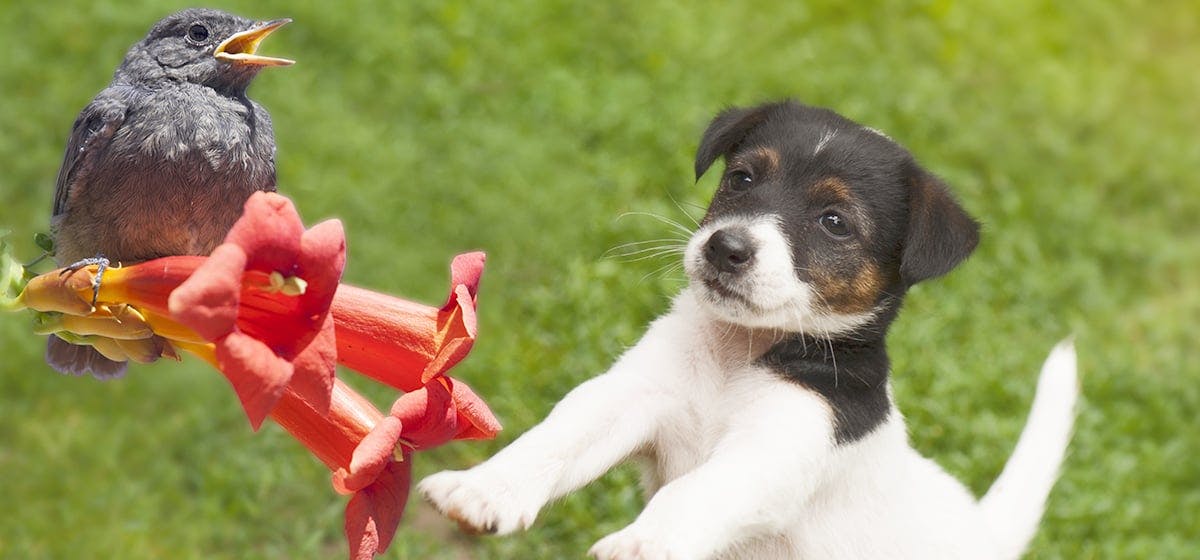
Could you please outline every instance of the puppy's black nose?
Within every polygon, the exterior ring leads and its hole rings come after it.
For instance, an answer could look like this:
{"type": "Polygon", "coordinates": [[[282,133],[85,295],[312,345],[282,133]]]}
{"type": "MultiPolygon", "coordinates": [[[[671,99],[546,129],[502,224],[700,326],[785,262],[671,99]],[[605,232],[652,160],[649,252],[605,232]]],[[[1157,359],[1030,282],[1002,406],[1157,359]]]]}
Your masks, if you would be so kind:
{"type": "Polygon", "coordinates": [[[724,229],[713,232],[705,246],[704,256],[707,261],[721,272],[736,273],[746,269],[753,259],[755,248],[747,232],[739,230],[729,230],[724,229]]]}

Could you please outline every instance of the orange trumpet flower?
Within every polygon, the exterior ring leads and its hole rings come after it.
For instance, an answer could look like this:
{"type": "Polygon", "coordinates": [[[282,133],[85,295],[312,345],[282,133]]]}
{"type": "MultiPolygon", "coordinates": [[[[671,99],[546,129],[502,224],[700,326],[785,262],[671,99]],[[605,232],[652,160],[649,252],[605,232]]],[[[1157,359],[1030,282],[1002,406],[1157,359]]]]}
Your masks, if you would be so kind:
{"type": "Polygon", "coordinates": [[[269,415],[331,469],[334,490],[351,496],[345,514],[345,531],[354,560],[367,559],[386,550],[400,522],[411,483],[412,454],[457,439],[491,439],[501,427],[484,402],[465,384],[446,373],[467,355],[477,335],[476,294],[485,259],[482,253],[461,254],[451,262],[451,297],[438,309],[339,283],[345,262],[345,239],[340,222],[331,220],[305,230],[291,201],[275,193],[257,193],[246,202],[245,213],[211,256],[174,256],[107,270],[92,305],[95,267],[50,272],[32,279],[11,306],[41,310],[39,331],[93,346],[111,356],[148,361],[181,349],[203,358],[227,376],[255,429],[269,415]],[[386,415],[334,376],[337,362],[404,392],[386,415]]]}
{"type": "MultiPolygon", "coordinates": [[[[477,331],[476,314],[477,289],[486,258],[484,253],[459,254],[452,260],[450,297],[440,309],[347,285],[340,286],[332,302],[331,312],[334,318],[339,363],[385,384],[403,391],[414,391],[426,386],[433,380],[446,377],[444,373],[464,358],[473,346],[477,331]]],[[[454,439],[492,439],[501,427],[486,406],[464,382],[446,379],[460,418],[459,430],[454,439]]]]}
{"type": "Polygon", "coordinates": [[[451,293],[446,303],[440,309],[349,286],[340,289],[332,309],[337,325],[339,359],[348,367],[395,388],[408,391],[417,388],[449,369],[469,353],[477,332],[475,309],[478,284],[485,261],[484,253],[468,253],[456,256],[451,265],[451,293]]]}
{"type": "Polygon", "coordinates": [[[190,328],[215,345],[217,366],[229,378],[256,430],[288,386],[319,412],[328,411],[337,358],[333,319],[329,309],[344,269],[346,244],[341,224],[337,219],[324,222],[306,231],[291,201],[275,193],[257,193],[246,202],[244,216],[232,227],[225,240],[191,275],[168,296],[168,311],[174,320],[190,328]]]}

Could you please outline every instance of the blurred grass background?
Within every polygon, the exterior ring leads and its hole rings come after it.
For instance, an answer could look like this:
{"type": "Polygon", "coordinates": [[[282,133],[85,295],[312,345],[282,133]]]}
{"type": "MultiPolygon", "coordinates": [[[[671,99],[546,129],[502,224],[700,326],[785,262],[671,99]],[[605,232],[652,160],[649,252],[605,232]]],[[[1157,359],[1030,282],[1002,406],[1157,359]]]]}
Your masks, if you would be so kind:
{"type": "MultiPolygon", "coordinates": [[[[909,421],[914,445],[981,493],[998,474],[1023,424],[1039,363],[1056,339],[1077,336],[1085,396],[1071,453],[1029,558],[1196,558],[1200,547],[1200,371],[1196,322],[1200,315],[1200,104],[1200,11],[1193,0],[1056,3],[1030,0],[890,2],[729,2],[705,7],[664,0],[466,2],[421,0],[398,2],[211,1],[250,18],[294,17],[262,50],[300,60],[294,68],[266,70],[250,91],[273,115],[278,138],[279,184],[310,223],[335,215],[347,221],[350,252],[347,281],[430,302],[443,300],[450,256],[474,248],[490,253],[481,296],[481,338],[472,357],[456,371],[488,399],[507,429],[493,444],[457,444],[417,457],[418,475],[476,464],[534,424],[568,389],[605,368],[665,307],[683,279],[653,273],[668,261],[620,262],[603,256],[620,243],[665,237],[669,226],[623,212],[651,212],[682,221],[711,195],[715,177],[692,183],[692,152],[709,116],[724,106],[792,96],[886,131],[952,184],[968,208],[987,225],[976,255],[949,277],[915,289],[891,338],[896,395],[909,421]]],[[[135,367],[127,378],[111,383],[57,376],[41,363],[42,340],[31,334],[26,316],[0,316],[0,554],[1,558],[334,558],[344,556],[340,498],[329,488],[327,471],[274,425],[252,435],[224,379],[194,361],[135,367]]],[[[23,255],[34,256],[31,235],[46,230],[54,181],[72,118],[109,79],[127,47],[180,2],[95,0],[0,4],[0,219],[23,255]]],[[[633,470],[624,468],[544,511],[533,531],[507,538],[466,538],[415,499],[388,558],[578,558],[596,539],[629,523],[642,505],[633,470]]],[[[389,394],[357,378],[350,381],[385,404],[389,394]]]]}

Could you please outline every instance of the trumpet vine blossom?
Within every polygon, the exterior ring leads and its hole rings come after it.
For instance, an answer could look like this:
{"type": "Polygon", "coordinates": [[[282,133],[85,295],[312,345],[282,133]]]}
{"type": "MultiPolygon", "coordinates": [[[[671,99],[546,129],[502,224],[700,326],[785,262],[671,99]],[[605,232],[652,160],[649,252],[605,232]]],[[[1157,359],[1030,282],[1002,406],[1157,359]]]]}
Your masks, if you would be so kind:
{"type": "Polygon", "coordinates": [[[477,335],[476,294],[485,259],[482,253],[461,254],[451,262],[451,294],[443,307],[431,307],[340,283],[345,263],[345,239],[341,223],[332,219],[306,230],[290,200],[273,193],[257,193],[247,201],[244,214],[210,256],[173,256],[108,270],[94,295],[95,267],[56,270],[31,279],[17,299],[4,302],[6,307],[39,310],[37,332],[92,346],[112,359],[148,362],[183,350],[200,357],[221,371],[234,388],[254,430],[269,416],[330,469],[333,488],[349,496],[344,527],[352,559],[363,560],[385,551],[394,536],[410,491],[413,453],[455,440],[491,439],[501,427],[484,402],[465,384],[447,372],[467,355],[477,335]],[[386,415],[334,375],[338,363],[401,391],[386,415]]]}
{"type": "Polygon", "coordinates": [[[215,345],[217,366],[230,379],[255,429],[261,423],[283,393],[284,388],[290,387],[321,413],[328,410],[337,358],[333,319],[329,309],[344,269],[346,244],[341,222],[330,219],[306,231],[292,203],[282,196],[264,193],[249,198],[242,218],[232,228],[224,241],[182,284],[172,291],[167,301],[170,316],[215,345]]]}

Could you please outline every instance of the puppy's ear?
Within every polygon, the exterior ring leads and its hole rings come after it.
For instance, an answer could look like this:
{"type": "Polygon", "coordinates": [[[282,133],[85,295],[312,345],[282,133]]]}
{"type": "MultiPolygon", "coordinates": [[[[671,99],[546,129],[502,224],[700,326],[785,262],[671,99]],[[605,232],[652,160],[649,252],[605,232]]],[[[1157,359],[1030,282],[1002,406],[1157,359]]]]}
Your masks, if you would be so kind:
{"type": "Polygon", "coordinates": [[[718,114],[711,122],[702,137],[697,151],[695,163],[695,176],[698,181],[717,158],[728,153],[756,126],[764,120],[770,104],[751,108],[729,108],[718,114]]]}
{"type": "Polygon", "coordinates": [[[908,230],[902,254],[900,271],[903,282],[909,286],[921,281],[940,276],[948,272],[970,255],[979,242],[979,224],[966,213],[942,181],[914,164],[913,177],[910,182],[908,230]]]}

